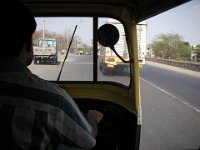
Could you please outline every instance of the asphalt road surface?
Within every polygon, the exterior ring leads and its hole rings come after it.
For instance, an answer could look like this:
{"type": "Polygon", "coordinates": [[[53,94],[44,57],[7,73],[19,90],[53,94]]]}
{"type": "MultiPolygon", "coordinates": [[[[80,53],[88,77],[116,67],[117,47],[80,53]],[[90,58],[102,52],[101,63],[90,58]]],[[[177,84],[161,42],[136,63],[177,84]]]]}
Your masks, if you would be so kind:
{"type": "Polygon", "coordinates": [[[170,66],[166,65],[148,62],[144,66],[141,71],[141,95],[142,99],[143,121],[141,135],[141,139],[140,150],[197,150],[200,146],[200,91],[199,93],[200,85],[200,73],[170,66]]]}

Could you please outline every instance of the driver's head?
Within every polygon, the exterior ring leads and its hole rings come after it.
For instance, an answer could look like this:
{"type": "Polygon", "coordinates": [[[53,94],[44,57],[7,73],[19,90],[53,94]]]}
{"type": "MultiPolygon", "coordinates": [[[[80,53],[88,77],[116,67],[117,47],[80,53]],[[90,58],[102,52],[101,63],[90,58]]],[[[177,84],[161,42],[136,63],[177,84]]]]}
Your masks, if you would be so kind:
{"type": "Polygon", "coordinates": [[[33,15],[32,14],[26,7],[16,0],[8,0],[10,1],[5,1],[2,5],[5,9],[0,9],[0,12],[2,16],[1,19],[1,29],[4,30],[1,34],[1,39],[2,39],[1,43],[2,47],[0,51],[0,58],[14,58],[18,57],[26,42],[27,43],[28,42],[27,51],[31,51],[32,49],[32,35],[34,32],[36,28],[36,22],[33,15]],[[3,11],[6,9],[7,11],[3,11]]]}

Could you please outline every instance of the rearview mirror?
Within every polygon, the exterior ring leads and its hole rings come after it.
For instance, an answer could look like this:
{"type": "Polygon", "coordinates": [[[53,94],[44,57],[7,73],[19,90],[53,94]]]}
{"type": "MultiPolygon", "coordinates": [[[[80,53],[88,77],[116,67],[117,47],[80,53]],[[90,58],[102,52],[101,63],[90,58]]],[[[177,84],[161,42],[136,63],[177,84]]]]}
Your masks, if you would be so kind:
{"type": "Polygon", "coordinates": [[[119,38],[119,33],[118,28],[111,24],[105,24],[101,26],[98,30],[98,41],[101,45],[105,47],[109,47],[121,60],[121,61],[125,63],[130,63],[134,61],[132,60],[128,60],[128,61],[126,60],[121,56],[119,54],[115,49],[114,45],[118,42],[119,38]]]}
{"type": "Polygon", "coordinates": [[[107,47],[112,47],[118,42],[119,38],[119,32],[118,30],[114,25],[110,24],[105,24],[101,26],[98,30],[98,40],[101,45],[107,47]]]}

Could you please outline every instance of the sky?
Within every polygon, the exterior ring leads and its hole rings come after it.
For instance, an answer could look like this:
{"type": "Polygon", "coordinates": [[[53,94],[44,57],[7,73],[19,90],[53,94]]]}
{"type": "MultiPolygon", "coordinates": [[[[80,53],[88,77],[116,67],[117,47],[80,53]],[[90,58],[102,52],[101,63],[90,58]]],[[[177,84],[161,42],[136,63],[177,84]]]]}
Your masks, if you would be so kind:
{"type": "MultiPolygon", "coordinates": [[[[164,34],[167,33],[171,33],[178,34],[183,37],[183,40],[190,43],[190,45],[195,45],[200,44],[200,0],[193,0],[191,1],[176,7],[163,13],[153,17],[147,20],[147,44],[150,44],[156,36],[162,33],[164,34]]],[[[63,18],[55,19],[57,18],[37,18],[38,29],[42,29],[44,24],[44,19],[45,21],[45,29],[49,30],[50,31],[56,31],[62,33],[66,31],[64,30],[69,29],[65,32],[71,32],[72,33],[76,25],[78,25],[77,30],[75,34],[81,36],[86,42],[91,44],[92,34],[92,19],[90,18],[82,18],[78,17],[80,18],[73,18],[69,19],[63,18]]]]}
{"type": "Polygon", "coordinates": [[[75,36],[77,35],[81,37],[82,40],[84,40],[84,42],[91,44],[92,34],[92,22],[93,24],[92,18],[86,17],[48,17],[38,17],[36,18],[37,24],[37,30],[41,30],[44,26],[45,30],[47,30],[51,32],[55,32],[61,34],[67,33],[69,37],[70,36],[71,38],[73,31],[75,30],[76,24],[77,26],[77,30],[76,28],[75,36]],[[44,22],[45,20],[45,24],[44,22]]]}
{"type": "Polygon", "coordinates": [[[195,45],[200,44],[200,0],[193,0],[191,1],[176,7],[163,13],[153,17],[147,20],[147,44],[150,44],[155,37],[156,35],[168,33],[176,33],[183,37],[183,40],[188,42],[192,45],[195,45]]]}
{"type": "MultiPolygon", "coordinates": [[[[64,34],[66,33],[71,37],[76,25],[77,25],[77,30],[76,28],[75,36],[77,35],[81,38],[83,42],[89,44],[87,45],[91,45],[93,36],[93,31],[92,24],[93,26],[93,21],[91,17],[36,17],[37,25],[37,30],[43,30],[44,27],[47,31],[51,32],[55,32],[60,34],[64,34]]],[[[103,18],[102,18],[98,21],[100,22],[99,26],[100,25],[104,24],[106,20],[103,18]]]]}

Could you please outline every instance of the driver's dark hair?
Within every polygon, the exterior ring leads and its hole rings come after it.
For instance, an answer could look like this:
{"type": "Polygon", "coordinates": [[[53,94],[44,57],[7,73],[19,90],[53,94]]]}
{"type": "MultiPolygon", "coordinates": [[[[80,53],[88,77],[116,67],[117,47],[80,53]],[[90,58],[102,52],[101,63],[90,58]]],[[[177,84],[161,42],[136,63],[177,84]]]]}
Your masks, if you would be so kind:
{"type": "Polygon", "coordinates": [[[18,56],[23,47],[25,42],[31,40],[32,36],[32,35],[35,31],[36,27],[36,23],[35,19],[33,15],[23,4],[16,0],[11,0],[3,2],[1,7],[5,7],[0,9],[1,16],[2,14],[1,23],[1,29],[3,30],[1,34],[1,39],[3,40],[1,43],[2,46],[0,50],[0,57],[3,58],[13,58],[18,56]]]}

